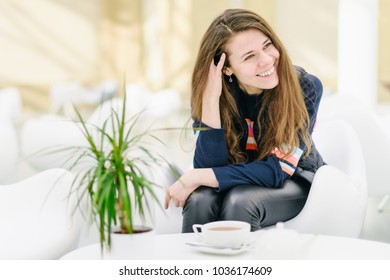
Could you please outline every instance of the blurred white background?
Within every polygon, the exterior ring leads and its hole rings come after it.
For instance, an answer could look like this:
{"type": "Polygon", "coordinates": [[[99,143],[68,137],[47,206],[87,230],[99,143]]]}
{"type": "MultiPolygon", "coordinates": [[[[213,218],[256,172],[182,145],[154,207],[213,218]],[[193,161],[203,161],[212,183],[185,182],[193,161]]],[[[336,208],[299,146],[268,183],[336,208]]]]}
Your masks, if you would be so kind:
{"type": "MultiPolygon", "coordinates": [[[[215,16],[228,8],[238,7],[251,9],[267,19],[285,44],[294,63],[301,66],[321,79],[324,86],[324,100],[330,95],[347,95],[353,100],[358,100],[371,110],[386,117],[390,112],[390,32],[390,0],[222,0],[216,1],[200,0],[0,0],[0,117],[8,119],[15,126],[15,132],[2,142],[13,149],[6,149],[9,155],[19,155],[17,168],[0,176],[3,184],[18,180],[36,172],[26,162],[25,155],[14,145],[34,141],[33,133],[21,139],[31,121],[54,118],[69,118],[73,116],[72,104],[76,104],[86,117],[90,117],[101,101],[120,95],[124,86],[129,90],[132,110],[136,111],[151,105],[155,107],[148,120],[162,126],[183,127],[188,123],[191,73],[201,37],[215,16]]],[[[390,242],[390,204],[381,214],[375,210],[381,197],[370,197],[366,226],[361,234],[363,238],[390,242]]],[[[183,170],[190,165],[193,146],[192,138],[176,131],[161,136],[169,143],[167,153],[183,170]]],[[[9,165],[11,159],[3,158],[5,166],[9,165]]],[[[8,122],[3,127],[9,131],[10,126],[8,122]]]]}

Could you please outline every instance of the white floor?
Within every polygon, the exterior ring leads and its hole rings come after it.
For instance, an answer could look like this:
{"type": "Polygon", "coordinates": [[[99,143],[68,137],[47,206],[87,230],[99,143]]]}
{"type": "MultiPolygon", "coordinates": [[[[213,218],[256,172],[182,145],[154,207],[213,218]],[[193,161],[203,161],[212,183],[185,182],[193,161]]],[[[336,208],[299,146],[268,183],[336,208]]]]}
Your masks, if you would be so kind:
{"type": "Polygon", "coordinates": [[[365,239],[383,242],[390,243],[390,202],[387,203],[382,212],[377,212],[377,207],[382,198],[383,197],[369,197],[367,210],[365,222],[361,233],[360,238],[365,239]]]}

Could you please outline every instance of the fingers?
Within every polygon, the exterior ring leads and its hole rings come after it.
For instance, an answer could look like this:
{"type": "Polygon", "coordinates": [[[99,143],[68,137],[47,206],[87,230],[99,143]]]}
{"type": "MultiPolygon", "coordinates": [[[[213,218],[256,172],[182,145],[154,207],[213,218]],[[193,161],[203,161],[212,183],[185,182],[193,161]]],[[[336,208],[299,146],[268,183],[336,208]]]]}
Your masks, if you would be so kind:
{"type": "Polygon", "coordinates": [[[224,53],[222,53],[222,54],[219,61],[217,65],[217,69],[220,71],[222,70],[225,63],[226,58],[226,54],[224,53]]]}
{"type": "Polygon", "coordinates": [[[166,194],[164,202],[164,208],[166,209],[170,208],[169,207],[170,202],[172,199],[176,207],[182,207],[184,206],[184,202],[182,202],[178,200],[173,198],[169,193],[170,192],[166,192],[166,194]]]}
{"type": "Polygon", "coordinates": [[[180,207],[180,202],[178,200],[174,200],[175,204],[176,207],[180,207]]]}
{"type": "Polygon", "coordinates": [[[164,202],[164,208],[167,209],[169,208],[169,204],[171,199],[171,197],[168,191],[167,190],[164,202]]]}
{"type": "Polygon", "coordinates": [[[178,179],[173,185],[169,187],[166,191],[164,202],[164,209],[168,209],[171,202],[172,201],[175,206],[178,207],[183,207],[189,194],[186,190],[185,184],[183,183],[181,179],[178,179]]]}
{"type": "Polygon", "coordinates": [[[211,62],[210,66],[210,70],[216,68],[217,71],[222,71],[223,68],[225,63],[226,58],[226,54],[224,53],[222,53],[222,54],[219,61],[217,65],[214,64],[214,58],[211,62]]]}
{"type": "Polygon", "coordinates": [[[178,200],[172,197],[169,192],[166,192],[166,194],[164,202],[164,208],[167,209],[169,208],[169,205],[171,200],[173,201],[175,206],[178,207],[182,207],[184,203],[182,203],[178,200]]]}

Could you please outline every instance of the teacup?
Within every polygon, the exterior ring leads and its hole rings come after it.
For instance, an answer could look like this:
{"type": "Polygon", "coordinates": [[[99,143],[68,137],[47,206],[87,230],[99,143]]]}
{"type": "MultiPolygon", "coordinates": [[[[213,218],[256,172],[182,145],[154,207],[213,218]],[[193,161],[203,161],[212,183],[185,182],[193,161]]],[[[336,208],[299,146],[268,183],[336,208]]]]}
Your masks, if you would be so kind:
{"type": "Polygon", "coordinates": [[[206,244],[214,247],[223,248],[237,248],[242,246],[247,240],[249,236],[250,232],[250,224],[245,222],[239,221],[219,221],[215,222],[207,223],[203,225],[199,224],[193,224],[193,231],[200,237],[202,242],[206,244]]]}

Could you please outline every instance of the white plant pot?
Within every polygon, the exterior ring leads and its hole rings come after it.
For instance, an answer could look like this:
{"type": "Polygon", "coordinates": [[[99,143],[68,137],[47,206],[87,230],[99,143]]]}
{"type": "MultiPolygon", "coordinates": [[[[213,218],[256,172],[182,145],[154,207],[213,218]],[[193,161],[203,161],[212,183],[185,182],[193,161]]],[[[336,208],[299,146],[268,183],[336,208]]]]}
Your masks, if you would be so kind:
{"type": "Polygon", "coordinates": [[[110,251],[104,250],[103,259],[107,259],[111,260],[118,259],[124,259],[143,260],[152,258],[152,254],[154,247],[154,238],[155,232],[152,228],[152,230],[146,232],[129,234],[111,233],[111,247],[110,251]]]}

